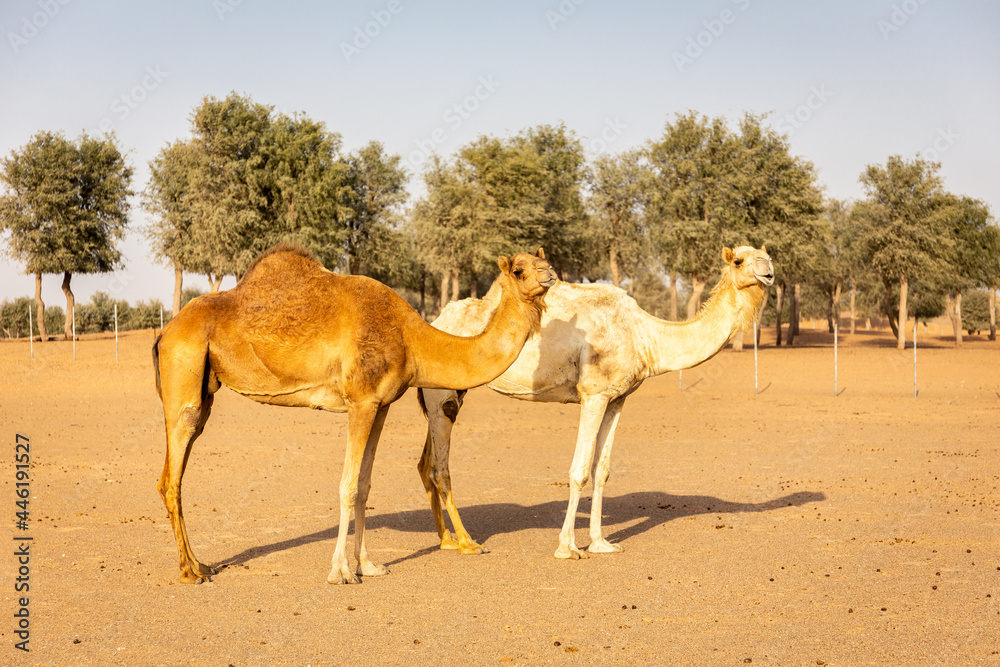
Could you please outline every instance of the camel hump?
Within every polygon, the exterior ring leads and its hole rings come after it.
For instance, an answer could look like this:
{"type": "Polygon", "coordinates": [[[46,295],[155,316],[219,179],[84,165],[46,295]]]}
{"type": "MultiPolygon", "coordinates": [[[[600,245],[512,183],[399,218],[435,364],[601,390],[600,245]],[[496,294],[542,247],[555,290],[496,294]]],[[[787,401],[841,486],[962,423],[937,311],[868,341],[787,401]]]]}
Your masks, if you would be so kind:
{"type": "Polygon", "coordinates": [[[282,242],[270,248],[253,261],[240,280],[241,283],[254,273],[265,268],[269,268],[273,265],[278,266],[299,262],[303,259],[312,264],[322,266],[312,253],[300,245],[288,242],[282,242]]]}

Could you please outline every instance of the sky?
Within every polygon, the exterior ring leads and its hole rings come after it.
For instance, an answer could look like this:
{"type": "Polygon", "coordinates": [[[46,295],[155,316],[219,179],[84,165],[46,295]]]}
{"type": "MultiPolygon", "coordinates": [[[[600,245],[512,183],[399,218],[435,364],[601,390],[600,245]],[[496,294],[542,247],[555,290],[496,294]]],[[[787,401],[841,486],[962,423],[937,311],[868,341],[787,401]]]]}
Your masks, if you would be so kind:
{"type": "MultiPolygon", "coordinates": [[[[1000,208],[1000,4],[992,0],[772,0],[712,0],[708,2],[579,0],[436,2],[413,0],[278,3],[259,0],[104,1],[60,0],[3,0],[0,13],[0,157],[22,148],[38,131],[57,131],[69,138],[112,131],[135,171],[133,190],[142,192],[148,179],[148,164],[166,144],[189,136],[190,114],[206,95],[222,98],[234,91],[286,113],[301,111],[341,135],[345,152],[375,140],[403,158],[411,174],[410,191],[419,195],[421,168],[431,151],[446,155],[483,134],[504,136],[534,125],[562,122],[581,138],[590,156],[622,151],[661,137],[666,121],[688,110],[735,120],[746,112],[771,113],[770,123],[789,138],[793,153],[813,162],[827,196],[848,199],[864,197],[858,178],[866,165],[884,163],[891,154],[939,161],[947,190],[987,201],[996,216],[1000,208]]],[[[82,304],[98,290],[133,302],[153,298],[172,303],[173,270],[154,261],[139,230],[148,220],[136,196],[122,249],[126,266],[112,274],[73,277],[73,290],[82,304]]],[[[34,281],[15,261],[0,255],[0,300],[34,294],[34,281]]],[[[43,298],[47,305],[64,305],[60,275],[43,277],[43,298]]],[[[208,289],[205,277],[185,276],[185,284],[208,289]]]]}

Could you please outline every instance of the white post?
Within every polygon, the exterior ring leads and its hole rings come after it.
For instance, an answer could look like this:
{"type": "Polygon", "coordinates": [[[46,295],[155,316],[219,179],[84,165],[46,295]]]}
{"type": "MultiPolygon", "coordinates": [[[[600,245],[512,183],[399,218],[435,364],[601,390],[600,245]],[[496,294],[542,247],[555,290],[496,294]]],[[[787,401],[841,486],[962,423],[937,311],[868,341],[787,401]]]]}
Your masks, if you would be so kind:
{"type": "Polygon", "coordinates": [[[114,305],[114,316],[115,338],[116,364],[119,360],[118,339],[118,329],[117,306],[116,302],[114,305]]]}
{"type": "Polygon", "coordinates": [[[72,325],[73,349],[73,360],[76,361],[76,343],[75,320],[75,302],[73,308],[71,309],[72,325]]]}
{"type": "Polygon", "coordinates": [[[913,350],[914,356],[913,360],[914,370],[914,398],[916,398],[918,393],[917,388],[917,340],[916,336],[917,332],[917,321],[915,317],[913,332],[913,350]]]}
{"type": "Polygon", "coordinates": [[[756,320],[753,325],[754,356],[754,375],[755,395],[759,394],[758,393],[758,369],[757,336],[756,334],[757,330],[757,325],[756,320]]]}
{"type": "Polygon", "coordinates": [[[834,322],[834,392],[835,397],[837,396],[838,388],[838,326],[837,322],[834,322]]]}
{"type": "Polygon", "coordinates": [[[29,344],[30,358],[33,359],[33,325],[32,318],[31,305],[29,304],[27,308],[28,312],[29,332],[29,344]]]}

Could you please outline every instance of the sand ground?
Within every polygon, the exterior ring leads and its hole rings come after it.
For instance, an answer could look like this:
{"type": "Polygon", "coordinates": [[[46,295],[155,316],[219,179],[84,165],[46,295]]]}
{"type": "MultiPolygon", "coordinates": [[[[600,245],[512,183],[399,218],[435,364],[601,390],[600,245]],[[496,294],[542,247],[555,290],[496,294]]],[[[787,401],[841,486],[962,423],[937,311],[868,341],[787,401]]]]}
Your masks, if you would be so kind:
{"type": "MultiPolygon", "coordinates": [[[[153,387],[149,330],[122,337],[118,363],[112,338],[78,341],[76,362],[68,342],[36,343],[32,361],[25,341],[0,344],[0,477],[8,514],[0,615],[0,663],[49,665],[614,664],[687,665],[1000,665],[1000,343],[974,337],[959,349],[932,334],[918,351],[918,398],[913,396],[913,350],[897,351],[886,334],[841,335],[835,397],[832,336],[808,330],[797,347],[774,349],[766,334],[759,355],[759,395],[754,393],[754,353],[724,352],[703,366],[683,372],[649,380],[625,404],[604,511],[605,533],[625,552],[570,562],[552,558],[565,509],[578,406],[517,402],[481,389],[470,392],[456,428],[451,474],[466,526],[491,552],[477,557],[441,551],[416,466],[426,428],[412,390],[392,408],[376,461],[368,522],[370,551],[393,571],[355,587],[326,584],[337,527],[339,482],[346,432],[346,416],[258,405],[223,389],[205,433],[195,445],[185,482],[185,512],[195,553],[221,570],[204,586],[179,584],[175,541],[155,486],[164,453],[162,411],[153,387]],[[30,518],[27,530],[16,530],[16,434],[30,438],[30,518]],[[15,649],[20,596],[29,597],[31,653],[15,649]],[[30,593],[16,593],[18,546],[30,535],[30,593]]],[[[587,498],[578,517],[578,543],[587,544],[587,498]]]]}

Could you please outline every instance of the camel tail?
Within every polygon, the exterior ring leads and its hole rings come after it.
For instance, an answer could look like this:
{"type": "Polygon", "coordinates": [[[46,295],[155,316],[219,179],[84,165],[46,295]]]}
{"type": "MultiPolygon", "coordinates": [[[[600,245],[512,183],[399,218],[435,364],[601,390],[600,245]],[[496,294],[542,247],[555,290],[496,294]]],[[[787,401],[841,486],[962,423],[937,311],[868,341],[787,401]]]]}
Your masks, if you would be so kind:
{"type": "Polygon", "coordinates": [[[159,352],[158,347],[161,336],[157,336],[152,348],[153,363],[155,374],[155,382],[157,393],[162,401],[162,393],[160,373],[159,362],[159,352]]]}

